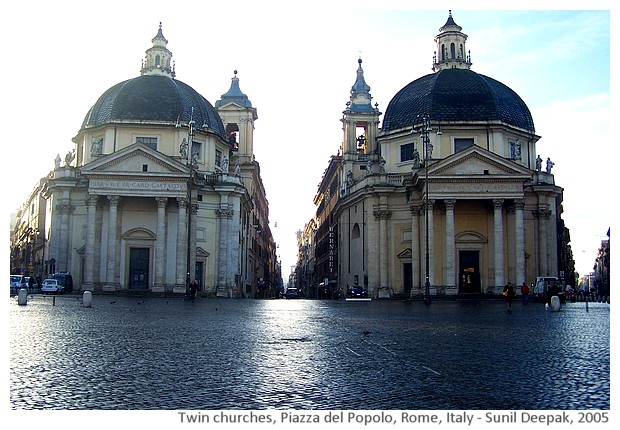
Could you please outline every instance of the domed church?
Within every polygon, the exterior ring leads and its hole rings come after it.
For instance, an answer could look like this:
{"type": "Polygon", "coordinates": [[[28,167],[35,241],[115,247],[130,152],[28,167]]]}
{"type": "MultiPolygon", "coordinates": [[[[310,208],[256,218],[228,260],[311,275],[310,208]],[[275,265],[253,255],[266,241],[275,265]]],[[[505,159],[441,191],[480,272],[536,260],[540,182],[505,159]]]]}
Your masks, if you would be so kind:
{"type": "Polygon", "coordinates": [[[262,295],[276,280],[275,244],[269,229],[268,203],[253,149],[253,132],[258,113],[246,95],[241,92],[236,70],[229,90],[213,105],[190,86],[176,79],[175,67],[161,25],[142,63],[140,76],[116,84],[103,93],[87,113],[74,140],[75,149],[62,160],[57,156],[56,166],[41,186],[42,203],[46,208],[37,221],[37,232],[46,238],[45,245],[33,258],[39,265],[31,271],[43,277],[55,272],[71,272],[77,290],[116,292],[185,293],[188,282],[195,279],[203,293],[231,297],[262,295]]]}
{"type": "Polygon", "coordinates": [[[366,83],[360,58],[355,82],[342,118],[344,135],[341,151],[331,158],[314,200],[317,207],[316,217],[311,222],[316,250],[313,275],[317,282],[334,284],[344,293],[347,286],[360,285],[373,297],[485,294],[499,294],[508,282],[518,285],[533,282],[536,276],[559,276],[558,239],[563,189],[555,185],[550,159],[545,166],[537,152],[538,137],[529,108],[514,91],[502,83],[471,70],[471,56],[466,47],[467,36],[450,14],[435,39],[436,45],[431,74],[416,79],[403,88],[390,100],[379,129],[381,111],[376,103],[373,107],[370,86],[366,83]]]}

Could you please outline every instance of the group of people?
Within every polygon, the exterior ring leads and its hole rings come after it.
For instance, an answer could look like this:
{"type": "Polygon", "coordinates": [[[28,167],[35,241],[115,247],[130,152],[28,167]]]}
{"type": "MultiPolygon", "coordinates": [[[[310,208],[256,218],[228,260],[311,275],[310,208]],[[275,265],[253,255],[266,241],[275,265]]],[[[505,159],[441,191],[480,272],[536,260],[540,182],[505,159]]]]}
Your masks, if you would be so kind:
{"type": "MultiPolygon", "coordinates": [[[[503,294],[505,298],[507,305],[508,310],[510,310],[512,306],[513,299],[515,295],[515,288],[510,281],[503,289],[503,294]]],[[[529,297],[530,289],[526,282],[523,282],[520,288],[520,290],[522,297],[522,301],[525,306],[529,303],[529,297]]]]}

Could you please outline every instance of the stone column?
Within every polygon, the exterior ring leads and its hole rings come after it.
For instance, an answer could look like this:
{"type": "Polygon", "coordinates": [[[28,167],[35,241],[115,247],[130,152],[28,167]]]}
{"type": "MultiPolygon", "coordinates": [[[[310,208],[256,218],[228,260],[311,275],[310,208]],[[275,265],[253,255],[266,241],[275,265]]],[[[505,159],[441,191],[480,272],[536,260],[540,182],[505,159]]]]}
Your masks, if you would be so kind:
{"type": "Polygon", "coordinates": [[[421,205],[412,205],[410,209],[412,216],[411,226],[412,230],[411,239],[412,267],[412,283],[411,296],[423,294],[423,289],[421,289],[422,285],[420,281],[421,277],[420,250],[420,235],[419,226],[421,205]]]}
{"type": "Polygon", "coordinates": [[[72,208],[68,199],[62,199],[60,204],[56,208],[60,210],[61,217],[60,218],[59,240],[58,257],[56,264],[56,271],[69,271],[69,241],[70,243],[69,234],[69,215],[72,208]]]}
{"type": "MultiPolygon", "coordinates": [[[[428,199],[428,205],[426,208],[426,215],[428,218],[428,238],[429,260],[429,274],[428,272],[429,283],[432,288],[435,285],[434,280],[434,220],[433,216],[434,206],[435,199],[428,199]]],[[[425,280],[426,278],[426,272],[425,274],[425,280]]]]}
{"type": "Polygon", "coordinates": [[[117,234],[118,224],[117,216],[119,199],[119,195],[108,195],[109,207],[108,232],[107,251],[106,280],[105,291],[115,291],[117,288],[116,276],[117,270],[117,234]]]}
{"type": "Polygon", "coordinates": [[[95,252],[96,230],[96,215],[98,196],[96,195],[89,195],[86,200],[87,210],[86,235],[85,246],[84,273],[84,278],[82,286],[83,291],[94,291],[94,268],[95,252]]]}
{"type": "Polygon", "coordinates": [[[367,259],[368,265],[368,293],[369,297],[376,298],[377,296],[377,291],[380,282],[379,279],[379,230],[378,221],[375,216],[368,216],[368,225],[367,229],[368,233],[368,245],[367,243],[368,255],[367,259]]]}
{"type": "Polygon", "coordinates": [[[525,241],[524,222],[523,218],[524,212],[523,212],[525,203],[524,200],[515,200],[514,204],[515,210],[515,265],[516,287],[520,287],[526,280],[525,265],[525,241]]]}
{"type": "Polygon", "coordinates": [[[176,252],[176,287],[178,292],[185,291],[186,278],[187,272],[187,234],[188,236],[187,227],[187,200],[184,198],[177,198],[178,209],[176,252]]]}
{"type": "Polygon", "coordinates": [[[503,221],[503,212],[502,210],[504,199],[493,199],[494,215],[494,244],[495,262],[494,260],[495,268],[495,288],[497,292],[504,288],[504,249],[503,242],[504,244],[503,221]]]}
{"type": "Polygon", "coordinates": [[[156,292],[165,292],[165,277],[166,261],[165,257],[166,243],[166,213],[167,197],[156,197],[157,207],[157,215],[156,236],[154,264],[155,268],[155,275],[153,291],[156,292]]]}
{"type": "Polygon", "coordinates": [[[547,247],[547,223],[550,213],[548,209],[541,207],[534,213],[538,220],[538,248],[539,252],[538,263],[538,271],[537,276],[546,276],[550,275],[548,270],[547,247]]]}
{"type": "Polygon", "coordinates": [[[547,226],[546,234],[547,244],[547,271],[550,276],[559,276],[559,272],[557,246],[557,240],[558,236],[557,227],[557,218],[555,202],[555,198],[550,198],[550,208],[547,212],[546,224],[547,226]]]}
{"type": "Polygon", "coordinates": [[[191,279],[195,279],[196,267],[196,238],[197,222],[197,218],[198,204],[195,202],[191,204],[190,211],[191,220],[190,243],[190,273],[191,279]]]}
{"type": "Polygon", "coordinates": [[[217,281],[218,285],[217,295],[229,297],[232,293],[232,285],[229,285],[229,269],[230,265],[229,244],[229,226],[233,213],[233,212],[229,207],[227,194],[221,196],[220,208],[216,212],[218,216],[220,225],[218,242],[219,246],[218,253],[217,281]]]}
{"type": "Polygon", "coordinates": [[[446,218],[445,239],[446,243],[445,258],[445,275],[444,284],[446,288],[455,292],[456,286],[455,248],[455,236],[454,231],[455,231],[454,208],[456,201],[455,199],[445,199],[444,203],[446,211],[446,218]]]}
{"type": "Polygon", "coordinates": [[[379,222],[379,241],[378,245],[379,255],[379,289],[379,297],[385,296],[389,296],[389,269],[388,258],[389,254],[388,239],[388,220],[392,214],[387,207],[386,197],[382,195],[379,199],[379,204],[374,207],[373,215],[379,222]]]}

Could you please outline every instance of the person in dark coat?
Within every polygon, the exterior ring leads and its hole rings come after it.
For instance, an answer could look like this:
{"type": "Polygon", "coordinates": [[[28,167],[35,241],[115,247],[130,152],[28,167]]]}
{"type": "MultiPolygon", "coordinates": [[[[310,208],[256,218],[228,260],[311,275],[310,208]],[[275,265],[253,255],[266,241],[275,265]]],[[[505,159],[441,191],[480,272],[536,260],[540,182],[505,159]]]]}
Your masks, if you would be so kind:
{"type": "Polygon", "coordinates": [[[503,294],[503,296],[504,294],[507,305],[507,309],[510,310],[512,305],[513,298],[515,294],[514,288],[510,282],[504,287],[503,294]]]}
{"type": "Polygon", "coordinates": [[[196,292],[197,294],[198,285],[195,279],[190,283],[190,299],[192,303],[195,302],[196,292]]]}

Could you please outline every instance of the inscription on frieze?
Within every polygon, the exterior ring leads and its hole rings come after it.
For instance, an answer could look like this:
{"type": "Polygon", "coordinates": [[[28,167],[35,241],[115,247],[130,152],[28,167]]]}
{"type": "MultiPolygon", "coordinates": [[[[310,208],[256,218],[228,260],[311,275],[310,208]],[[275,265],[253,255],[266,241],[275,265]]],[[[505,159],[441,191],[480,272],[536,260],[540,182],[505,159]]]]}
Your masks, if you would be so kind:
{"type": "Polygon", "coordinates": [[[169,182],[149,181],[127,180],[111,180],[91,179],[89,184],[91,188],[107,190],[128,190],[151,191],[187,191],[187,184],[183,182],[169,182]]]}

